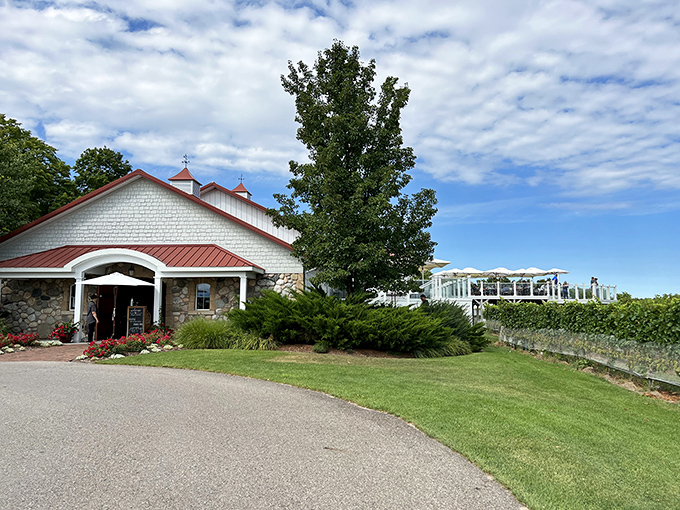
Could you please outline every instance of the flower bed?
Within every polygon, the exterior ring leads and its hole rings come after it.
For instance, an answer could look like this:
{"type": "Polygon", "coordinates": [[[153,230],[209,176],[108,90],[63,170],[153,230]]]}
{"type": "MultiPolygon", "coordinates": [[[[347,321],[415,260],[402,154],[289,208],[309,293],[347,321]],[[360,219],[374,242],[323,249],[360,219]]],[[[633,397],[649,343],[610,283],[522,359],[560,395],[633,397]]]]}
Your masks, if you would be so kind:
{"type": "Polygon", "coordinates": [[[38,341],[39,337],[38,333],[27,333],[15,335],[11,334],[4,335],[0,335],[0,348],[9,347],[17,345],[25,347],[33,345],[38,341]]]}
{"type": "Polygon", "coordinates": [[[86,348],[81,359],[90,358],[103,358],[131,353],[141,353],[145,351],[149,352],[172,349],[173,345],[170,335],[163,331],[157,329],[144,334],[138,334],[132,335],[118,339],[107,339],[102,341],[98,344],[93,342],[86,348]]]}

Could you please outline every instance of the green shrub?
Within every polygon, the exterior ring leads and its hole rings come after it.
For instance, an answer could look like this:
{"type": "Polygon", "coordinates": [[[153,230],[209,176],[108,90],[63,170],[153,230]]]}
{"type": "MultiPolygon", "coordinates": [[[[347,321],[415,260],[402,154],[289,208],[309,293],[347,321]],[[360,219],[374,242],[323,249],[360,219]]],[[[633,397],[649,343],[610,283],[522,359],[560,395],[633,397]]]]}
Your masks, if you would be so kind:
{"type": "Polygon", "coordinates": [[[293,301],[273,291],[266,290],[262,292],[262,296],[247,303],[245,310],[235,309],[231,310],[228,315],[229,321],[244,331],[252,332],[263,338],[272,337],[281,343],[305,343],[301,338],[300,327],[293,319],[293,301]]]}
{"type": "Polygon", "coordinates": [[[176,332],[173,339],[176,344],[183,344],[186,349],[233,349],[256,350],[266,350],[276,348],[276,343],[269,339],[261,339],[256,335],[246,333],[230,321],[221,319],[213,320],[207,320],[202,317],[196,317],[182,325],[176,332]]]}
{"type": "Polygon", "coordinates": [[[610,335],[623,340],[634,340],[640,342],[654,342],[662,344],[680,344],[680,296],[661,296],[655,299],[633,300],[604,304],[594,301],[586,303],[571,302],[563,304],[551,303],[540,304],[532,303],[509,303],[501,300],[497,305],[485,307],[484,314],[487,319],[499,321],[505,327],[533,330],[546,329],[561,329],[577,333],[589,333],[610,335]]]}
{"type": "Polygon", "coordinates": [[[486,329],[484,325],[480,323],[472,325],[470,319],[463,308],[456,303],[441,301],[435,301],[429,305],[421,308],[422,311],[437,318],[441,319],[443,326],[449,328],[452,332],[453,336],[465,342],[469,345],[472,352],[479,352],[491,342],[485,334],[486,329]]]}
{"type": "Polygon", "coordinates": [[[470,327],[470,328],[463,339],[470,347],[473,352],[480,352],[491,343],[493,337],[486,335],[487,329],[483,323],[479,322],[470,327]]]}
{"type": "Polygon", "coordinates": [[[416,356],[437,356],[466,354],[472,351],[469,343],[454,336],[451,329],[445,326],[440,318],[425,313],[419,309],[413,310],[407,308],[373,307],[365,302],[368,295],[354,296],[345,301],[325,295],[319,288],[300,292],[292,299],[285,298],[271,291],[264,292],[262,296],[246,304],[245,310],[232,310],[229,314],[229,319],[242,330],[254,333],[262,338],[270,338],[281,343],[303,343],[345,350],[363,348],[402,353],[410,353],[416,356]]]}
{"type": "Polygon", "coordinates": [[[328,353],[330,349],[328,345],[324,342],[318,342],[314,344],[312,349],[314,353],[319,353],[323,354],[328,353]]]}

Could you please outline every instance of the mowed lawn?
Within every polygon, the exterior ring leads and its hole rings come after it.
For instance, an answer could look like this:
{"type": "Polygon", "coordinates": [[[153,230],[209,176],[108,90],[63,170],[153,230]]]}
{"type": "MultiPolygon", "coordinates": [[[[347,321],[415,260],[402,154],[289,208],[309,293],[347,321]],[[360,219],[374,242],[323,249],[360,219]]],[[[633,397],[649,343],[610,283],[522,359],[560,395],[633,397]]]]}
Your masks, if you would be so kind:
{"type": "Polygon", "coordinates": [[[545,362],[507,348],[491,347],[484,352],[462,357],[427,359],[364,358],[351,356],[252,351],[220,350],[181,351],[135,356],[107,362],[204,370],[265,379],[321,391],[363,406],[387,412],[400,417],[464,456],[509,488],[517,498],[531,509],[680,509],[680,406],[644,397],[562,364],[545,362]]]}

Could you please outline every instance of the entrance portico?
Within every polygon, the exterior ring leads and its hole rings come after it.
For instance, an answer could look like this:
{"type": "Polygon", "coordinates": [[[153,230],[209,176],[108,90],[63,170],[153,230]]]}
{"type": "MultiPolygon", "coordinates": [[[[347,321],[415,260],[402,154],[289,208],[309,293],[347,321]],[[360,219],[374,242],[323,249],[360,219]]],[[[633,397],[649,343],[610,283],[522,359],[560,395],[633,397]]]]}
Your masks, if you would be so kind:
{"type": "Polygon", "coordinates": [[[0,270],[3,280],[49,279],[70,281],[73,295],[68,298],[72,302],[73,322],[82,322],[84,318],[87,280],[113,271],[115,267],[129,268],[145,275],[153,284],[153,296],[152,315],[154,323],[160,323],[165,297],[170,297],[171,307],[184,311],[182,304],[188,313],[178,315],[182,323],[188,315],[218,314],[224,307],[217,307],[218,301],[225,306],[231,303],[231,299],[218,300],[217,289],[210,287],[210,282],[222,282],[226,279],[238,280],[238,306],[244,308],[249,280],[264,274],[264,270],[216,245],[77,245],[63,247],[0,262],[0,270]],[[203,285],[202,291],[207,288],[207,297],[200,303],[209,302],[212,306],[202,309],[190,303],[181,303],[196,298],[198,285],[203,285]],[[186,292],[174,293],[175,284],[189,286],[186,292]],[[164,283],[172,283],[171,288],[164,294],[164,283]]]}

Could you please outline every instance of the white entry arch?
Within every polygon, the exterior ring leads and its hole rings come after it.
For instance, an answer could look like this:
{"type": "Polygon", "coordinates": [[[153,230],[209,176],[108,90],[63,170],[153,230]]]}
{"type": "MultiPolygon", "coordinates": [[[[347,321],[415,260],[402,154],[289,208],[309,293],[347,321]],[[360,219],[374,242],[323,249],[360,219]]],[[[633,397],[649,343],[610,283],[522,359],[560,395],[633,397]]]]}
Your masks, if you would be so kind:
{"type": "MultiPolygon", "coordinates": [[[[160,319],[160,311],[162,299],[162,273],[168,267],[159,260],[147,254],[138,251],[122,248],[108,248],[86,253],[69,262],[65,267],[73,272],[77,283],[82,282],[86,271],[99,267],[118,263],[133,264],[145,267],[154,272],[154,295],[153,318],[154,323],[158,323],[160,319]]],[[[83,285],[76,285],[75,290],[74,323],[79,322],[83,304],[83,285]]]]}

